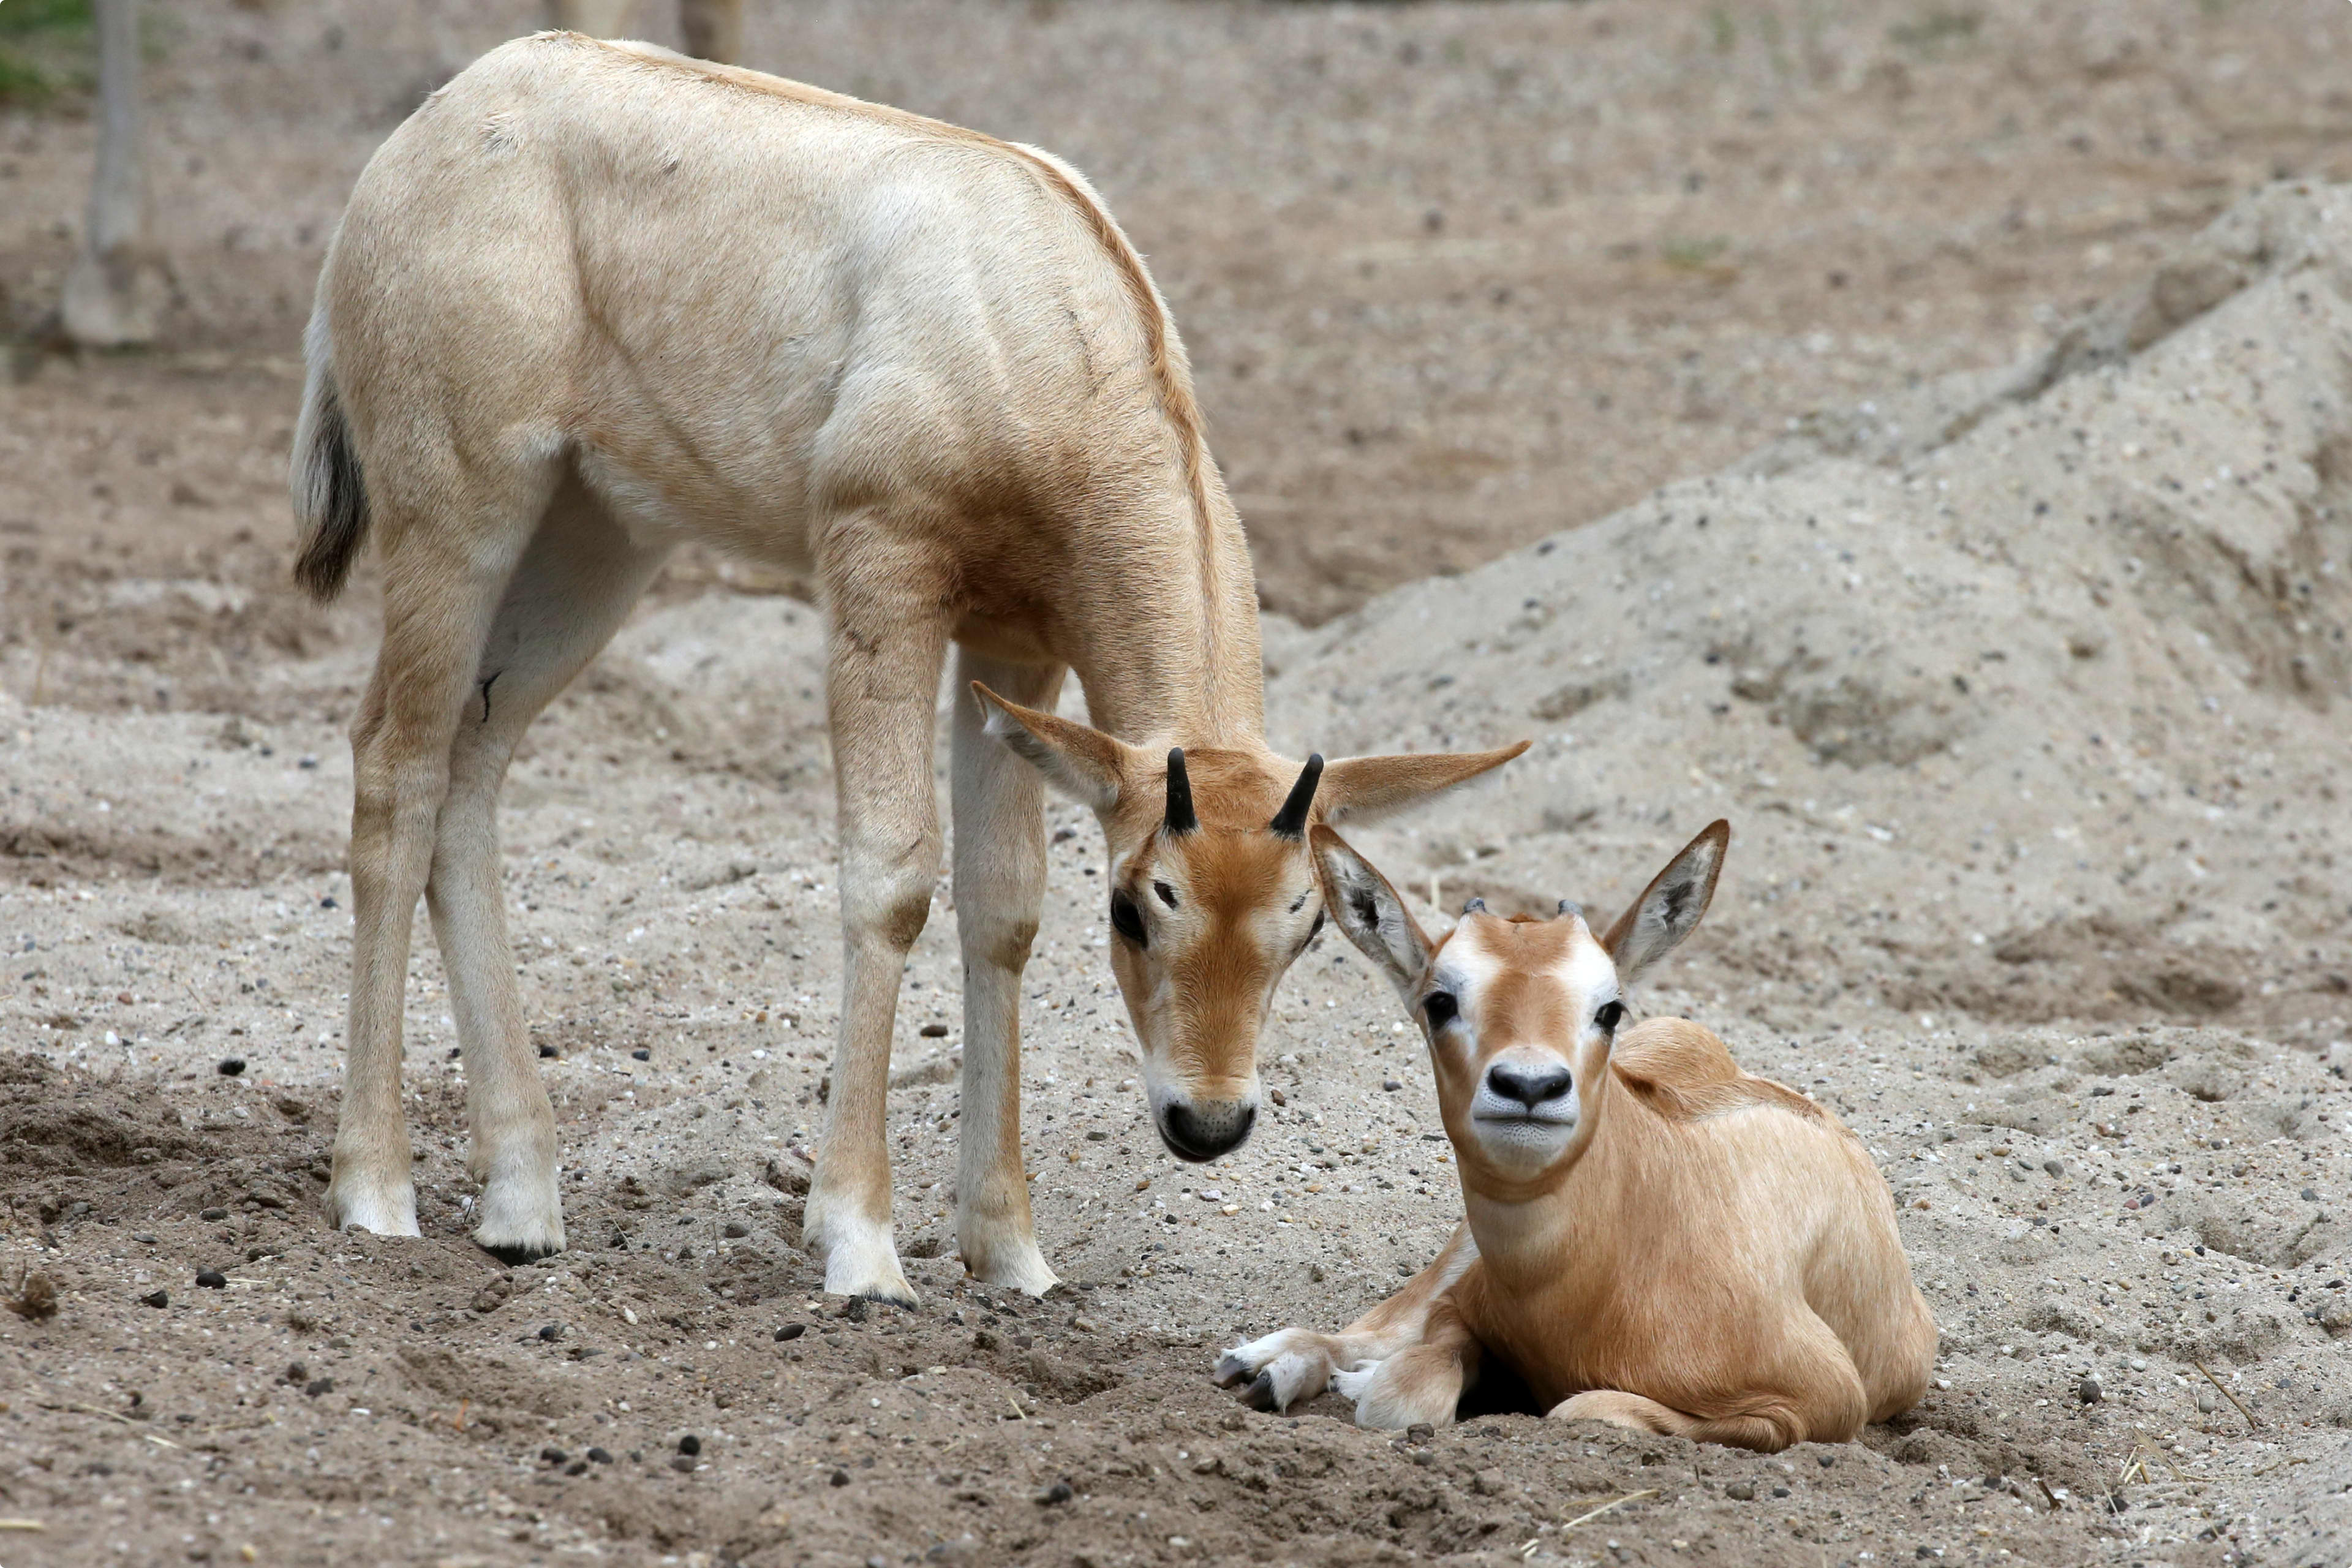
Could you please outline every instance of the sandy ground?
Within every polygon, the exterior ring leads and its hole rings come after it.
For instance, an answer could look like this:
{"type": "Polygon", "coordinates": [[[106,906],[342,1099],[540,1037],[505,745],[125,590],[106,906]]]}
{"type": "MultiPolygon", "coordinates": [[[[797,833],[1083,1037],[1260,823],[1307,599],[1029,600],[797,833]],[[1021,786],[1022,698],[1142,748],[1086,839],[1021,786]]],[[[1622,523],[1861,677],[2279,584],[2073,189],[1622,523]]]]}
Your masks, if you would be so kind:
{"type": "MultiPolygon", "coordinates": [[[[54,1316],[0,1319],[0,1563],[2352,1563],[2352,944],[2339,859],[2352,693],[2352,191],[2272,184],[2197,230],[2227,192],[2326,144],[2333,12],[1858,12],[1802,35],[1843,64],[1780,77],[1745,12],[1722,49],[1696,7],[794,10],[796,71],[1036,138],[1102,174],[1177,300],[1272,594],[1318,624],[1269,622],[1276,743],[1334,752],[1534,737],[1537,747],[1495,780],[1359,841],[1416,895],[1621,902],[1698,825],[1735,825],[1732,858],[1708,923],[1640,1002],[1717,1027],[1750,1068],[1832,1104],[1866,1141],[1944,1332],[1937,1386],[1918,1409],[1856,1444],[1766,1458],[1500,1411],[1415,1440],[1349,1425],[1329,1397],[1286,1419],[1237,1408],[1205,1375],[1217,1349],[1285,1322],[1330,1324],[1427,1261],[1459,1213],[1420,1050],[1351,950],[1328,936],[1285,983],[1267,1048],[1283,1096],[1249,1146],[1207,1168],[1168,1158],[1148,1123],[1106,965],[1096,830],[1056,805],[1054,871],[1026,1032],[1025,1106],[1041,1237],[1068,1289],[1035,1303],[963,1280],[947,1218],[959,1020],[952,909],[919,946],[903,1000],[892,1134],[901,1233],[923,1304],[910,1314],[814,1295],[818,1275],[793,1248],[839,971],[814,611],[689,562],[532,733],[506,813],[510,896],[534,1030],[563,1121],[572,1252],[503,1271],[467,1242],[461,1073],[429,944],[415,958],[409,1021],[424,1240],[330,1235],[318,1225],[348,961],[341,727],[371,653],[372,605],[300,606],[284,588],[285,353],[319,230],[394,102],[496,35],[495,19],[419,6],[377,35],[347,30],[355,79],[288,7],[191,9],[163,121],[218,177],[201,186],[284,231],[182,271],[192,326],[175,352],[142,361],[46,364],[0,393],[0,1287],[37,1270],[58,1292],[54,1316]],[[1687,195],[1738,189],[1721,231],[1753,225],[1735,277],[1632,260],[1513,284],[1528,318],[1449,350],[1489,252],[1441,248],[1469,226],[1458,198],[1434,230],[1414,126],[1455,126],[1501,224],[1530,155],[1496,130],[1601,118],[1561,163],[1562,226],[1653,213],[1644,243],[1689,231],[1687,195]],[[1838,116],[1863,184],[1791,204],[1743,153],[1677,191],[1693,149],[1759,93],[1757,143],[1797,147],[1838,116]],[[1326,411],[1409,405],[1417,430],[1486,430],[1503,479],[1432,474],[1360,445],[1314,457],[1326,411]],[[2046,217],[2136,191],[2092,268],[2082,236],[2027,225],[1903,283],[1969,214],[2027,194],[2046,217]],[[1173,40],[1202,141],[1173,152],[1097,68],[1173,40]],[[2067,100],[2095,149],[2078,159],[2045,117],[1966,178],[1935,162],[1978,145],[1916,117],[2002,115],[2067,100]],[[1338,280],[1315,273],[1401,217],[1371,277],[1393,300],[1309,326],[1338,280]],[[1748,412],[1693,415],[1643,388],[1688,331],[1702,381],[1748,412]],[[1516,375],[1581,376],[1616,396],[1590,413],[1516,375]],[[1868,267],[1808,293],[1823,257],[1874,235],[1868,267]],[[1276,115],[1312,149],[1270,185],[1276,115]],[[256,126],[326,127],[249,164],[256,126]],[[1775,320],[1840,346],[1776,358],[1775,320]],[[2194,215],[2160,216],[2150,191],[2209,193],[2194,215]],[[1444,362],[1486,390],[1402,374],[1444,362]]],[[[69,212],[81,129],[19,115],[4,173],[69,212]]],[[[761,64],[788,58],[782,19],[754,37],[761,64]]]]}

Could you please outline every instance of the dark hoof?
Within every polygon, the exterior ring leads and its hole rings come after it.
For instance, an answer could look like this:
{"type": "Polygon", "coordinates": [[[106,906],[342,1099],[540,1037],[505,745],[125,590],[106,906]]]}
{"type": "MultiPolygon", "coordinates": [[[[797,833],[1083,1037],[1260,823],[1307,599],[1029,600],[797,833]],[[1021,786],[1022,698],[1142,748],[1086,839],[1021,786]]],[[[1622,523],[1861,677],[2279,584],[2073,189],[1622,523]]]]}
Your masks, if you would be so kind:
{"type": "Polygon", "coordinates": [[[525,1266],[555,1255],[560,1248],[542,1248],[519,1245],[495,1246],[477,1242],[482,1250],[507,1267],[515,1268],[525,1266]]]}
{"type": "Polygon", "coordinates": [[[1227,1353],[1220,1358],[1213,1372],[1213,1379],[1218,1386],[1230,1388],[1236,1385],[1251,1374],[1248,1363],[1237,1355],[1227,1353]]]}
{"type": "Polygon", "coordinates": [[[869,1290],[859,1295],[856,1300],[890,1306],[909,1311],[915,1311],[919,1305],[917,1298],[911,1293],[894,1293],[884,1290],[869,1290]]]}
{"type": "Polygon", "coordinates": [[[1260,1373],[1241,1395],[1241,1401],[1249,1407],[1265,1412],[1278,1413],[1280,1408],[1276,1401],[1274,1381],[1270,1370],[1260,1373]]]}

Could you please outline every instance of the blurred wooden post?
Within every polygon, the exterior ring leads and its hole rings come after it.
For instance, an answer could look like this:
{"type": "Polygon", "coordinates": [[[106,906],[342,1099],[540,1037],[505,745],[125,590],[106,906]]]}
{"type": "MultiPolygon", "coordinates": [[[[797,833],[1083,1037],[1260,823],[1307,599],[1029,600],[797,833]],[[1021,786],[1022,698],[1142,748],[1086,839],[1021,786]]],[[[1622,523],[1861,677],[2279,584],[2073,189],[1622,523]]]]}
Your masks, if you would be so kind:
{"type": "MultiPolygon", "coordinates": [[[[743,0],[679,0],[679,25],[686,53],[721,63],[736,63],[740,60],[743,21],[743,0]]],[[[635,0],[550,0],[548,10],[551,26],[598,37],[625,37],[635,7],[635,0]]]]}
{"type": "Polygon", "coordinates": [[[65,284],[61,319],[68,338],[78,345],[107,349],[152,342],[163,281],[161,267],[146,241],[147,193],[143,169],[138,0],[94,0],[100,48],[101,124],[91,196],[82,246],[65,284]]]}
{"type": "Polygon", "coordinates": [[[740,63],[743,21],[743,0],[679,0],[681,34],[686,53],[719,63],[740,63]]]}

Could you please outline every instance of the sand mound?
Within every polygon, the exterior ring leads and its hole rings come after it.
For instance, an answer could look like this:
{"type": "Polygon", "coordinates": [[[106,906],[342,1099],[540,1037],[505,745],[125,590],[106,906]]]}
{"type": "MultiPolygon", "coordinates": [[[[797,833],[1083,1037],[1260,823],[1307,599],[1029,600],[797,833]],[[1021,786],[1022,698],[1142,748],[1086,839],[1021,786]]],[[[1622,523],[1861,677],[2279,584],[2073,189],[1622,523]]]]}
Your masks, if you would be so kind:
{"type": "Polygon", "coordinates": [[[1839,419],[1815,419],[1729,473],[1671,487],[1634,507],[1463,575],[1402,588],[1311,637],[1275,687],[1278,738],[1334,752],[1394,743],[1402,721],[1430,747],[1533,732],[1538,747],[1493,785],[1375,841],[1394,868],[1419,880],[1474,864],[1478,889],[1622,899],[1680,838],[1719,814],[1738,831],[1728,892],[1766,910],[1713,952],[1791,1009],[1843,983],[1905,1012],[1958,1009],[1987,1018],[2216,1017],[2340,1030],[2347,1000],[2346,897],[2330,869],[2347,832],[2334,782],[2347,758],[2342,704],[2352,687],[2352,279],[2342,263],[2352,203],[2340,189],[2275,186],[2223,216],[2170,263],[2021,366],[1934,384],[1839,419]],[[1832,926],[1808,893],[1833,877],[1847,916],[1832,926]]]}

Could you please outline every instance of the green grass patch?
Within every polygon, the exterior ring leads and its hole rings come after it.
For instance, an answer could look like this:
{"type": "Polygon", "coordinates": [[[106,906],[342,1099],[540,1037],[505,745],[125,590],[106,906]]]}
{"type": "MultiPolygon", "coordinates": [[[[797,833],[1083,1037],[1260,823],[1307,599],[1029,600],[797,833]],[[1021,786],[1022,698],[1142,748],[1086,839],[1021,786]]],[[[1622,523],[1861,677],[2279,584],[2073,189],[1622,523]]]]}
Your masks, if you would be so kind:
{"type": "Polygon", "coordinates": [[[0,0],[0,105],[40,106],[69,89],[86,89],[91,79],[95,64],[94,23],[90,0],[0,0]]]}

